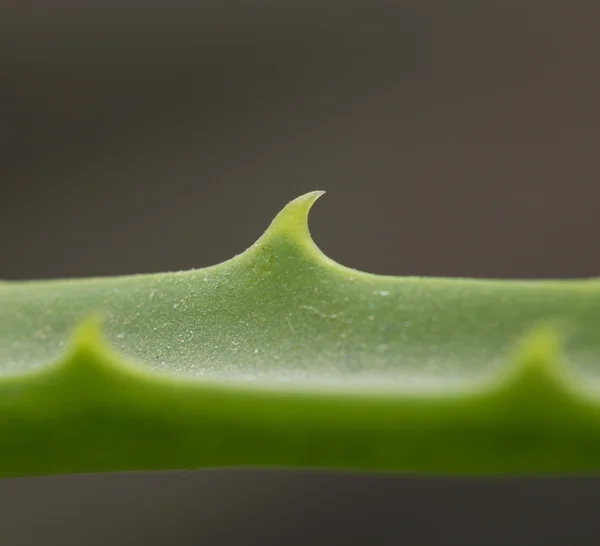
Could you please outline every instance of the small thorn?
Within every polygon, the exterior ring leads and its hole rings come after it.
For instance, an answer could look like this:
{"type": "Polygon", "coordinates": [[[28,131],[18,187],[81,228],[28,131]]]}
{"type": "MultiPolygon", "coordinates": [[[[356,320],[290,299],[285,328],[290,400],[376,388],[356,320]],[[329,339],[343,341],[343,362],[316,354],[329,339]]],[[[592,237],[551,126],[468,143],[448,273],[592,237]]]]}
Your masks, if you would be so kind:
{"type": "Polygon", "coordinates": [[[89,360],[93,360],[98,356],[106,354],[108,346],[102,334],[102,327],[103,319],[99,314],[95,313],[87,316],[80,321],[76,326],[72,335],[70,345],[70,360],[80,360],[83,356],[85,361],[89,360]]]}
{"type": "Polygon", "coordinates": [[[102,328],[102,318],[97,314],[93,314],[84,318],[76,327],[73,336],[73,345],[76,347],[95,345],[102,341],[101,326],[102,328]]]}
{"type": "Polygon", "coordinates": [[[556,392],[568,390],[569,380],[563,368],[560,356],[562,351],[564,333],[556,324],[544,323],[529,332],[523,340],[517,347],[511,359],[511,365],[502,381],[504,387],[514,391],[523,389],[529,392],[537,392],[544,391],[558,393],[556,392]]]}
{"type": "Polygon", "coordinates": [[[521,362],[522,366],[548,371],[556,365],[561,351],[561,337],[557,328],[549,324],[539,326],[528,334],[520,345],[516,355],[516,359],[521,362]]]}
{"type": "Polygon", "coordinates": [[[77,323],[71,336],[68,348],[61,361],[60,367],[56,370],[60,375],[62,383],[68,378],[79,381],[77,388],[83,390],[89,381],[95,381],[98,377],[98,372],[103,369],[110,353],[110,348],[102,334],[102,317],[97,312],[86,316],[77,323]]]}
{"type": "Polygon", "coordinates": [[[265,233],[256,244],[262,244],[272,238],[284,234],[291,237],[297,241],[304,245],[314,245],[310,232],[308,224],[308,215],[314,203],[326,192],[322,191],[314,191],[299,197],[287,204],[279,214],[275,218],[265,233]]]}

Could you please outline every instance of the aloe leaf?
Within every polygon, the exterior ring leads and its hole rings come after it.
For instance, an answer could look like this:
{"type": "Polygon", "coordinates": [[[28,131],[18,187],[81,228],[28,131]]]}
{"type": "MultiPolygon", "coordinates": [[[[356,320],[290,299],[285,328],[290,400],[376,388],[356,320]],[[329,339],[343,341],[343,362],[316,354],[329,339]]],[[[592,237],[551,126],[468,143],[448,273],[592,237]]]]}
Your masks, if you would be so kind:
{"type": "Polygon", "coordinates": [[[600,284],[599,280],[511,281],[378,276],[346,268],[325,256],[312,241],[307,222],[309,210],[322,192],[312,192],[288,204],[253,247],[221,265],[186,272],[105,278],[0,283],[0,476],[14,476],[113,471],[181,469],[227,466],[276,466],[435,474],[513,474],[594,472],[600,469],[600,284]]]}

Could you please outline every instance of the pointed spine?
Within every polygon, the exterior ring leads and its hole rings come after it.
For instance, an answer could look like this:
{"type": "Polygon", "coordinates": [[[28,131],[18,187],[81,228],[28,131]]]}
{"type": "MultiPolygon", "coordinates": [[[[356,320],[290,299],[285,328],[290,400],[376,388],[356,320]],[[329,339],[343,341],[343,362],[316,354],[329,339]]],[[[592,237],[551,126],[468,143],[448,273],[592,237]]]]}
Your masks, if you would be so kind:
{"type": "Polygon", "coordinates": [[[567,368],[563,359],[563,331],[554,324],[546,323],[538,326],[528,333],[515,350],[508,366],[504,367],[497,378],[496,386],[491,389],[491,399],[495,399],[506,410],[514,414],[521,414],[523,419],[530,418],[534,420],[551,421],[564,418],[572,411],[578,412],[580,407],[589,404],[584,398],[580,383],[573,371],[567,368]]]}
{"type": "Polygon", "coordinates": [[[323,191],[314,191],[299,197],[287,204],[275,218],[261,238],[253,246],[258,247],[270,245],[273,241],[281,237],[285,237],[292,240],[301,246],[307,249],[315,249],[320,252],[316,246],[311,236],[308,222],[308,218],[310,211],[315,203],[325,192],[323,191]]]}

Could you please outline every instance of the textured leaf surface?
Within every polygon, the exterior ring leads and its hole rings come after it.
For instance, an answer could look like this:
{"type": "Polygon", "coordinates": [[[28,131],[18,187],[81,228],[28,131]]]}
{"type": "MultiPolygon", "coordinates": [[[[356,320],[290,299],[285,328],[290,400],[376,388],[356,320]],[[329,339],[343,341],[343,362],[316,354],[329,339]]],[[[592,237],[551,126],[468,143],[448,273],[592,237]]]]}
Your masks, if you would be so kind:
{"type": "Polygon", "coordinates": [[[413,473],[564,473],[597,471],[600,467],[600,283],[595,280],[545,281],[502,281],[375,276],[343,267],[323,255],[311,240],[307,225],[308,211],[320,193],[315,191],[292,202],[279,214],[265,234],[246,252],[218,266],[188,272],[79,280],[0,283],[0,476],[85,472],[195,468],[234,465],[311,467],[413,473]]]}

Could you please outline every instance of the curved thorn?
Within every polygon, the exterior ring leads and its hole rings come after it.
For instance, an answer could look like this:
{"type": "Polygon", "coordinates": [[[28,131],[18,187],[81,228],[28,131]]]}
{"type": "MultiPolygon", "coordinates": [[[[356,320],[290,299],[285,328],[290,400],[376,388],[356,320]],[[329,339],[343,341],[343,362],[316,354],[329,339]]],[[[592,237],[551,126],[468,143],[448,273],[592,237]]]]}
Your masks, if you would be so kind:
{"type": "Polygon", "coordinates": [[[261,238],[257,242],[255,246],[263,245],[275,237],[286,236],[294,240],[304,246],[315,246],[311,236],[308,224],[308,215],[314,203],[326,192],[322,191],[313,191],[297,198],[287,204],[275,218],[261,238]]]}

